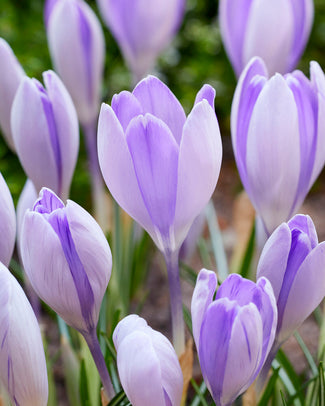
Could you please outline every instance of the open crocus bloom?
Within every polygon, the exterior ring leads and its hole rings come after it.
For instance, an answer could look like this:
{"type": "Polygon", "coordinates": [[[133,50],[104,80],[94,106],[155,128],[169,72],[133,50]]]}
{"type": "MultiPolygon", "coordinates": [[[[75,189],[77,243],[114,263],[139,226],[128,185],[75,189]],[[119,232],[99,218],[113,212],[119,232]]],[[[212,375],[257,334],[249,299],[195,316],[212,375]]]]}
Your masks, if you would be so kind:
{"type": "Polygon", "coordinates": [[[222,155],[222,148],[219,127],[213,106],[214,100],[214,90],[206,84],[199,92],[194,106],[187,119],[181,105],[168,87],[155,77],[149,76],[138,84],[132,93],[125,91],[113,97],[112,107],[103,103],[99,119],[98,138],[98,150],[100,166],[107,186],[119,205],[147,230],[160,250],[164,252],[177,250],[185,238],[192,223],[209,200],[215,188],[219,174],[222,155]]]}
{"type": "Polygon", "coordinates": [[[205,382],[217,406],[228,406],[251,385],[261,369],[272,346],[274,340],[277,321],[277,312],[275,299],[270,282],[265,278],[260,278],[257,283],[247,280],[236,274],[230,275],[222,284],[217,291],[215,301],[213,298],[217,284],[217,278],[214,272],[203,269],[199,273],[193,295],[191,306],[193,334],[197,349],[201,368],[205,382]]]}
{"type": "Polygon", "coordinates": [[[277,74],[269,78],[265,64],[260,58],[254,58],[249,63],[239,79],[232,106],[231,127],[233,148],[238,169],[244,186],[256,210],[263,222],[266,231],[269,236],[275,228],[284,221],[288,221],[299,208],[309,190],[319,174],[325,162],[325,139],[323,135],[325,131],[325,76],[317,62],[310,62],[310,81],[299,70],[284,76],[277,74]]]}

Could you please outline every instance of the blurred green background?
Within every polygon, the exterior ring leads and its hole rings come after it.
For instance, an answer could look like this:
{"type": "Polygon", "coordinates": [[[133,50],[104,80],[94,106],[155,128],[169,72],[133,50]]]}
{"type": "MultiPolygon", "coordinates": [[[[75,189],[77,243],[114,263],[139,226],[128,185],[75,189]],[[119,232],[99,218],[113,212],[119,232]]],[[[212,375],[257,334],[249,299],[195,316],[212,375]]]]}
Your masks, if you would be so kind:
{"type": "MultiPolygon", "coordinates": [[[[159,58],[155,72],[171,89],[179,99],[188,113],[192,106],[196,93],[204,83],[210,83],[216,90],[216,110],[223,137],[229,137],[230,108],[236,81],[235,77],[222,45],[217,21],[218,0],[187,0],[187,10],[180,31],[170,46],[159,58]]],[[[9,43],[28,75],[40,79],[42,72],[52,67],[47,45],[43,16],[44,0],[1,0],[0,23],[0,35],[9,43]]],[[[102,100],[109,103],[113,94],[131,88],[131,77],[124,63],[118,47],[109,31],[103,24],[106,41],[106,60],[102,100]]],[[[315,20],[308,46],[298,67],[308,74],[309,60],[317,60],[324,69],[325,67],[325,0],[315,0],[315,20]]],[[[1,137],[0,142],[0,169],[8,184],[16,203],[26,178],[16,157],[7,147],[1,137]]],[[[71,190],[71,197],[88,209],[90,206],[90,185],[83,142],[71,190]]],[[[100,18],[97,6],[94,0],[87,1],[100,18]]]]}

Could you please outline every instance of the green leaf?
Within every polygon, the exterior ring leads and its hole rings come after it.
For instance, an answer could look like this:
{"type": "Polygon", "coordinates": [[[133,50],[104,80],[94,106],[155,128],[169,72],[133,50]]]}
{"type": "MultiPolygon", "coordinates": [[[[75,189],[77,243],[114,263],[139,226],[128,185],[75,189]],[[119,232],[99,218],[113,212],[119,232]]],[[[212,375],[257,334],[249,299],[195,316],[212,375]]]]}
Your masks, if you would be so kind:
{"type": "Polygon", "coordinates": [[[127,399],[126,395],[122,389],[109,403],[108,406],[118,406],[123,404],[127,399]]]}
{"type": "Polygon", "coordinates": [[[191,404],[191,406],[197,406],[201,405],[204,406],[208,406],[208,404],[204,397],[204,393],[205,393],[207,388],[206,387],[205,382],[203,381],[200,387],[199,387],[193,378],[192,377],[190,381],[192,386],[195,391],[196,395],[193,400],[191,404]]]}
{"type": "Polygon", "coordinates": [[[192,335],[193,335],[192,330],[192,324],[191,313],[189,309],[184,305],[183,306],[183,315],[185,323],[187,327],[191,334],[192,335]]]}
{"type": "Polygon", "coordinates": [[[80,371],[80,381],[79,390],[80,396],[81,406],[91,406],[88,389],[88,383],[86,370],[85,361],[84,359],[81,360],[80,371]]]}
{"type": "Polygon", "coordinates": [[[325,388],[324,375],[324,371],[323,364],[324,363],[320,362],[319,367],[319,383],[320,381],[319,390],[319,406],[325,406],[325,388]]]}
{"type": "Polygon", "coordinates": [[[249,276],[252,263],[254,255],[255,245],[255,233],[256,235],[255,228],[255,222],[254,220],[250,236],[242,262],[238,273],[243,277],[246,278],[249,276]]]}
{"type": "Polygon", "coordinates": [[[197,278],[197,273],[195,270],[185,263],[181,261],[180,262],[180,274],[181,278],[187,281],[193,286],[195,286],[197,278]]]}
{"type": "Polygon", "coordinates": [[[263,406],[267,405],[268,401],[272,398],[276,382],[278,378],[280,367],[274,369],[271,378],[270,378],[266,387],[263,393],[263,395],[258,403],[258,406],[263,406]]]}
{"type": "Polygon", "coordinates": [[[313,375],[317,375],[318,371],[318,370],[317,366],[311,354],[302,338],[298,332],[296,331],[294,334],[295,337],[304,354],[313,374],[313,375]]]}

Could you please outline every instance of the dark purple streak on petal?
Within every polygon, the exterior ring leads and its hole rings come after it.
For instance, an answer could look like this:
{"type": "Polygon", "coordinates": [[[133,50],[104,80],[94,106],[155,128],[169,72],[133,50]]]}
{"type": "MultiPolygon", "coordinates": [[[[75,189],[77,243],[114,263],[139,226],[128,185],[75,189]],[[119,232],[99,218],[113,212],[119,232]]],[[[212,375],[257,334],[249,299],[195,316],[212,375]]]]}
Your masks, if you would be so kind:
{"type": "Polygon", "coordinates": [[[77,8],[78,9],[79,19],[79,26],[82,45],[82,49],[84,56],[84,60],[86,73],[87,87],[87,96],[90,103],[92,102],[94,95],[93,96],[92,75],[92,44],[91,31],[87,20],[82,9],[79,4],[77,8]]]}

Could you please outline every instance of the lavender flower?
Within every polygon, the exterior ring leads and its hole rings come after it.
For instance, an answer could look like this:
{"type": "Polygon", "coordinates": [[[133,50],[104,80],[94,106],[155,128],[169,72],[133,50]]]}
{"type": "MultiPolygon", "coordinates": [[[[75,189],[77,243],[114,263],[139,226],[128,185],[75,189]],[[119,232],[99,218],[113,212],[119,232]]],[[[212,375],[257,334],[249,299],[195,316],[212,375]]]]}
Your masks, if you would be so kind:
{"type": "Polygon", "coordinates": [[[71,182],[78,155],[79,143],[79,133],[77,117],[72,101],[62,82],[54,72],[49,71],[42,73],[46,89],[37,80],[26,78],[22,81],[18,89],[12,106],[11,119],[12,131],[18,156],[25,171],[34,184],[37,191],[46,186],[51,188],[64,199],[68,197],[71,182]]]}
{"type": "Polygon", "coordinates": [[[181,23],[185,9],[185,0],[155,0],[154,2],[146,0],[97,0],[98,5],[104,20],[116,39],[122,51],[124,57],[135,78],[135,83],[141,79],[152,69],[159,54],[171,41],[181,23]]]}
{"type": "Polygon", "coordinates": [[[235,71],[238,77],[252,57],[257,56],[263,58],[271,75],[278,72],[283,74],[289,72],[295,68],[305,47],[312,27],[314,12],[313,0],[219,0],[219,20],[221,33],[225,48],[235,71]]]}
{"type": "Polygon", "coordinates": [[[273,343],[277,320],[277,312],[275,298],[269,281],[265,278],[260,278],[256,284],[235,274],[230,275],[218,289],[215,300],[213,298],[217,284],[217,279],[214,272],[203,269],[199,273],[195,289],[193,294],[191,308],[194,338],[204,379],[209,390],[217,406],[228,406],[251,385],[261,369],[273,343]]]}
{"type": "Polygon", "coordinates": [[[10,261],[12,256],[15,244],[16,234],[16,217],[15,210],[12,198],[8,187],[1,173],[0,174],[0,219],[1,217],[0,226],[0,234],[2,237],[0,241],[0,260],[5,266],[9,266],[10,261]]]}
{"type": "Polygon", "coordinates": [[[1,344],[0,351],[0,379],[7,391],[13,405],[36,406],[46,406],[48,398],[48,390],[47,373],[45,357],[40,331],[36,318],[30,305],[22,289],[16,280],[5,266],[0,261],[0,340],[1,344]]]}
{"type": "Polygon", "coordinates": [[[111,251],[104,235],[97,223],[81,206],[69,200],[66,206],[51,190],[43,188],[38,199],[34,205],[33,210],[26,213],[23,222],[20,240],[20,249],[24,268],[37,294],[71,326],[78,330],[85,338],[89,346],[102,379],[107,394],[110,398],[114,393],[96,335],[96,329],[101,303],[110,278],[112,263],[111,251]]]}
{"type": "Polygon", "coordinates": [[[144,319],[134,315],[129,315],[119,322],[113,334],[113,339],[117,354],[117,364],[120,380],[124,390],[133,406],[180,406],[182,396],[183,384],[183,377],[179,362],[174,349],[171,344],[165,336],[149,327],[144,319]]]}
{"type": "Polygon", "coordinates": [[[325,162],[325,138],[323,134],[325,130],[325,76],[317,62],[310,63],[311,80],[308,80],[299,70],[284,76],[277,74],[269,79],[266,68],[262,60],[255,57],[248,65],[239,80],[233,102],[231,124],[233,146],[238,169],[244,186],[257,212],[262,219],[266,231],[269,235],[278,225],[287,220],[298,210],[310,188],[320,172],[325,162]]]}
{"type": "Polygon", "coordinates": [[[13,150],[15,149],[11,130],[10,119],[11,108],[15,94],[21,81],[25,75],[24,71],[21,66],[9,45],[3,38],[0,38],[0,95],[1,93],[0,102],[0,126],[8,146],[13,150]]]}

